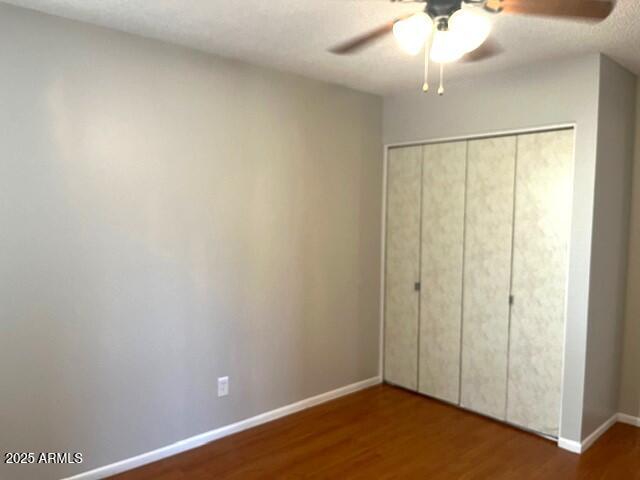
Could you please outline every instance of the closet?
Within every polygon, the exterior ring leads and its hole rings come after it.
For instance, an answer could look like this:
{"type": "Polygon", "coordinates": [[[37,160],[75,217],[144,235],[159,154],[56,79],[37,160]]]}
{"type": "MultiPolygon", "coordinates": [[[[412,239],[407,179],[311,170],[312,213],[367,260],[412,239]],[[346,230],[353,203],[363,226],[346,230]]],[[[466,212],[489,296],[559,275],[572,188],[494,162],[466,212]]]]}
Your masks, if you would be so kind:
{"type": "Polygon", "coordinates": [[[573,177],[573,129],[524,134],[389,149],[387,163],[384,341],[384,377],[385,381],[530,430],[553,436],[558,435],[564,333],[569,231],[573,177]]]}

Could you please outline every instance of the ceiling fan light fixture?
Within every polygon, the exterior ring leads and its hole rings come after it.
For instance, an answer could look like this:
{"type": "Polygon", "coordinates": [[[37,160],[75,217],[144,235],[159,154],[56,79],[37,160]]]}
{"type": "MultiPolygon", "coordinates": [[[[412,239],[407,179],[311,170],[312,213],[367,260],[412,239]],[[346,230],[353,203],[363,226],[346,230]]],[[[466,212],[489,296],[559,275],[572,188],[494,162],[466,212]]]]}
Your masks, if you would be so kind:
{"type": "Polygon", "coordinates": [[[433,20],[425,13],[418,13],[405,19],[396,22],[393,27],[393,33],[396,40],[401,49],[410,55],[414,56],[420,53],[424,46],[433,28],[433,20]]]}
{"type": "Polygon", "coordinates": [[[459,48],[465,53],[471,52],[481,46],[488,38],[492,28],[492,24],[487,14],[477,7],[464,7],[454,13],[449,20],[449,31],[455,34],[459,48]]]}
{"type": "Polygon", "coordinates": [[[444,30],[439,30],[435,32],[430,54],[431,60],[437,63],[450,63],[458,60],[466,53],[461,46],[458,35],[452,31],[444,30]]]}

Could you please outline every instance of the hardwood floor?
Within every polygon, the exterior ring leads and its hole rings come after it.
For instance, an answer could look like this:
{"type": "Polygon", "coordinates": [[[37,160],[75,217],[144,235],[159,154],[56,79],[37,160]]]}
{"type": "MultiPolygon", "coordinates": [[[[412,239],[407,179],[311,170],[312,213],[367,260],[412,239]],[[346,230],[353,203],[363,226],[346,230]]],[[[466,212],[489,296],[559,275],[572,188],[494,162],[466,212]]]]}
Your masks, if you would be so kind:
{"type": "Polygon", "coordinates": [[[272,422],[222,439],[202,447],[112,478],[121,480],[248,479],[469,479],[553,479],[626,480],[640,479],[640,428],[616,424],[588,451],[580,456],[561,450],[552,442],[418,395],[388,386],[377,386],[272,422]]]}

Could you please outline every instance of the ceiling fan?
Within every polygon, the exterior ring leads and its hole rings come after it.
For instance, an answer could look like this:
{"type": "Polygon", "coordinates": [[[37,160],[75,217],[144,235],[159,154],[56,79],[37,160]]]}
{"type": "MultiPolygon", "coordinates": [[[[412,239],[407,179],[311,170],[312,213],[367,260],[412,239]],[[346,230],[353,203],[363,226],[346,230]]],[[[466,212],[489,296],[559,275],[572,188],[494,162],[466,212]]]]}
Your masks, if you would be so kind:
{"type": "Polygon", "coordinates": [[[329,50],[336,54],[350,54],[370,45],[377,40],[392,32],[402,50],[411,55],[417,55],[424,50],[425,64],[423,92],[429,91],[428,72],[430,61],[440,64],[440,83],[438,94],[444,94],[443,80],[444,64],[459,60],[474,61],[490,57],[503,51],[495,42],[488,41],[492,26],[490,16],[502,13],[508,14],[533,15],[560,18],[574,18],[595,21],[601,21],[608,17],[613,8],[612,0],[390,0],[397,3],[417,3],[425,5],[424,10],[414,14],[404,15],[368,32],[353,38],[329,50]]]}

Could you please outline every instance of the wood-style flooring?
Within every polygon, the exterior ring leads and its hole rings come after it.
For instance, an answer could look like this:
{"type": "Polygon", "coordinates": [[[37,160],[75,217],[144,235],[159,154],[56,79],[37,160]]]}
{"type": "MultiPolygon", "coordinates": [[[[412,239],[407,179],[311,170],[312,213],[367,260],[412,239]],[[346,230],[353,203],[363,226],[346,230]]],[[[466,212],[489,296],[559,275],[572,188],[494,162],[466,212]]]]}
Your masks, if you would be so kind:
{"type": "Polygon", "coordinates": [[[625,480],[640,479],[640,428],[616,423],[590,450],[580,456],[561,450],[552,442],[488,419],[401,389],[380,385],[222,439],[199,448],[114,477],[119,480],[290,479],[458,479],[625,480]]]}

